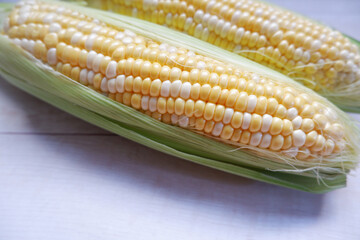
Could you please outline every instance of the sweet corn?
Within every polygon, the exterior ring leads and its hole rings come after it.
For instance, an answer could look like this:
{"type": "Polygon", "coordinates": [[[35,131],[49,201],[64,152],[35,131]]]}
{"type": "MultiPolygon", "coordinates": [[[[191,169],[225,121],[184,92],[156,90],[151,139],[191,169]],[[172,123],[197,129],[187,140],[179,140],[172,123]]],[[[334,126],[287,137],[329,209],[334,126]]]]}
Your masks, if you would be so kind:
{"type": "Polygon", "coordinates": [[[64,75],[105,95],[114,100],[143,112],[163,122],[189,129],[239,147],[248,146],[267,150],[302,160],[318,159],[327,156],[335,156],[345,149],[344,125],[339,121],[335,111],[317,101],[313,97],[290,86],[285,86],[261,75],[238,69],[223,62],[208,58],[185,49],[154,41],[127,30],[118,29],[74,11],[47,2],[22,2],[11,13],[5,23],[4,32],[13,42],[43,62],[64,75]]]}
{"type": "Polygon", "coordinates": [[[331,29],[288,11],[269,4],[252,0],[188,0],[184,1],[160,0],[138,0],[130,1],[122,0],[118,1],[110,0],[87,0],[90,6],[100,7],[119,13],[143,19],[173,28],[248,58],[266,66],[270,67],[301,82],[306,86],[319,92],[344,108],[358,107],[360,89],[358,88],[360,80],[360,55],[359,48],[346,37],[337,31],[331,29]]]}

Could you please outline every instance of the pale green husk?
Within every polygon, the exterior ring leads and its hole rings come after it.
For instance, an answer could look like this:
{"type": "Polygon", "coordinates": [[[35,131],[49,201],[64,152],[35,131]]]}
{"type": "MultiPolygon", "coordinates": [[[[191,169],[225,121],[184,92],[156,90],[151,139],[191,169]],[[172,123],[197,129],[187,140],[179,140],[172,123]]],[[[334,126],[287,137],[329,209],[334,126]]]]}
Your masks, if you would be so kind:
{"type": "MultiPolygon", "coordinates": [[[[320,96],[314,96],[317,100],[334,109],[341,117],[341,121],[349,126],[346,130],[346,137],[349,143],[349,149],[340,156],[321,163],[304,162],[279,156],[268,151],[261,151],[268,157],[259,157],[248,151],[242,151],[234,147],[180,128],[164,124],[145,115],[133,109],[118,103],[56,72],[32,57],[13,44],[5,37],[0,35],[0,74],[11,83],[41,99],[89,122],[115,133],[160,151],[204,165],[249,178],[300,190],[319,193],[345,186],[346,176],[345,174],[356,166],[358,149],[356,145],[358,141],[357,129],[347,116],[320,96]]],[[[198,53],[227,61],[244,69],[253,71],[301,89],[310,94],[315,94],[311,91],[280,74],[236,55],[204,43],[199,40],[154,24],[135,19],[97,10],[66,4],[69,6],[117,27],[122,27],[162,42],[168,42],[174,45],[181,45],[198,53]]]]}

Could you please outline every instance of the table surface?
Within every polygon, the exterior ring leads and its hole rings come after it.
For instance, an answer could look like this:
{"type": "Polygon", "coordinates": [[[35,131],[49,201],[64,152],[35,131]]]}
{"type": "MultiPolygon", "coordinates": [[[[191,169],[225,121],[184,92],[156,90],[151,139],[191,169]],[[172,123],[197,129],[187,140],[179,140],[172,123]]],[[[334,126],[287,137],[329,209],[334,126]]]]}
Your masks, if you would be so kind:
{"type": "MultiPolygon", "coordinates": [[[[201,166],[155,151],[86,123],[47,104],[13,87],[0,79],[0,240],[85,239],[227,239],[316,239],[360,239],[360,204],[360,178],[359,174],[349,177],[347,188],[321,195],[315,195],[270,185],[235,176],[201,166]]],[[[360,0],[314,0],[290,1],[270,1],[304,14],[334,27],[359,39],[360,0]]],[[[352,115],[359,119],[360,115],[352,115]]]]}

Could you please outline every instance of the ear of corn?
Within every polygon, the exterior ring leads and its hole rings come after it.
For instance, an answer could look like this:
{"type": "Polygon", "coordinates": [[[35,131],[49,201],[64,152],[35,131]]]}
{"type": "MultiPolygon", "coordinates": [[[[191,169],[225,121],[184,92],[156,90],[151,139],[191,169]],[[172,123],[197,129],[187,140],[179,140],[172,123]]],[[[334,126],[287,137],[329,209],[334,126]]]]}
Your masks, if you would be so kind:
{"type": "Polygon", "coordinates": [[[169,0],[138,0],[130,1],[122,0],[118,1],[112,0],[86,0],[90,6],[106,9],[122,14],[139,18],[172,28],[181,31],[197,38],[245,57],[276,70],[298,81],[326,97],[344,109],[356,112],[360,112],[360,60],[359,43],[350,39],[339,32],[284,9],[269,4],[254,0],[189,0],[183,1],[169,0]]]}
{"type": "Polygon", "coordinates": [[[104,128],[156,149],[202,164],[247,177],[307,191],[322,192],[343,186],[346,172],[355,167],[357,160],[357,129],[343,113],[327,101],[282,75],[243,59],[238,56],[191,38],[188,45],[181,44],[188,36],[143,21],[83,8],[66,4],[69,8],[61,8],[53,2],[22,2],[5,20],[4,36],[0,37],[0,71],[10,82],[60,108],[104,128]],[[9,40],[29,52],[22,51],[9,40]]]}

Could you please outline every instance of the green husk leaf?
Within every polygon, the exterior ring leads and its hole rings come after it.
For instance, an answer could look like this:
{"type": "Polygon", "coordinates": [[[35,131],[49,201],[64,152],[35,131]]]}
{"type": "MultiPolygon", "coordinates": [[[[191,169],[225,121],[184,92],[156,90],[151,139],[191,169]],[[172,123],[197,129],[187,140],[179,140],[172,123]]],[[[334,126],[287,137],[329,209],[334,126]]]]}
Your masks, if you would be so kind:
{"type": "MultiPolygon", "coordinates": [[[[32,57],[10,42],[7,38],[0,36],[0,72],[9,82],[55,106],[98,126],[147,146],[172,155],[214,168],[253,179],[305,191],[321,193],[345,186],[346,180],[346,172],[354,167],[356,163],[354,156],[358,151],[355,146],[357,130],[347,131],[348,139],[353,149],[329,163],[314,163],[297,161],[291,162],[282,161],[273,162],[274,156],[260,157],[249,151],[241,151],[234,147],[183,129],[165,124],[151,118],[133,109],[118,103],[56,72],[32,57]]],[[[291,84],[312,94],[311,90],[293,82],[283,75],[228,52],[204,43],[198,40],[151,23],[147,25],[143,21],[82,7],[76,6],[66,3],[62,3],[87,14],[118,27],[124,27],[162,42],[168,42],[174,45],[182,45],[196,52],[222,60],[226,59],[231,63],[245,69],[269,76],[287,84],[291,84]],[[148,31],[150,26],[153,31],[148,31]]],[[[348,125],[353,125],[346,115],[334,107],[335,110],[348,125]]],[[[319,101],[331,106],[329,102],[321,97],[317,97],[319,101]]]]}

